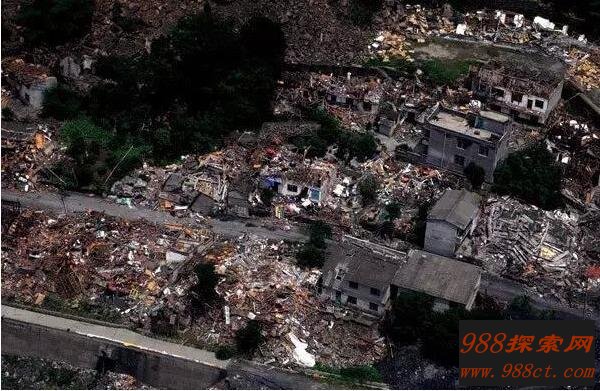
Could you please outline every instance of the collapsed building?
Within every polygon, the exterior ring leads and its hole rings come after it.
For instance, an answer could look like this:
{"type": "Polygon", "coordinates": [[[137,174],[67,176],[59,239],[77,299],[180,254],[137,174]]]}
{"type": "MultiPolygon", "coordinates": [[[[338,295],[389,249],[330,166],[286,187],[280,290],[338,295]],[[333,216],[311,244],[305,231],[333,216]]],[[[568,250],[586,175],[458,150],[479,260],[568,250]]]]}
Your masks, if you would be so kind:
{"type": "Polygon", "coordinates": [[[589,214],[590,219],[585,220],[573,211],[544,211],[534,206],[523,204],[507,196],[499,199],[491,198],[483,203],[482,212],[471,237],[465,240],[457,252],[458,256],[472,257],[479,260],[486,272],[507,277],[524,283],[541,295],[554,298],[563,303],[582,302],[588,290],[593,284],[592,272],[598,264],[598,260],[594,260],[594,239],[588,235],[583,235],[584,225],[597,220],[598,214],[589,214]]]}
{"type": "Polygon", "coordinates": [[[302,163],[295,167],[284,170],[277,168],[273,170],[268,167],[261,173],[262,178],[261,185],[264,188],[269,189],[286,197],[300,197],[316,203],[324,203],[331,192],[332,181],[336,176],[337,170],[335,165],[324,162],[315,162],[309,165],[302,163]]]}
{"type": "Polygon", "coordinates": [[[56,77],[50,75],[50,70],[43,66],[26,63],[23,59],[15,58],[9,58],[2,61],[3,75],[5,80],[14,90],[18,92],[19,99],[25,104],[29,105],[36,109],[41,109],[46,91],[54,87],[58,84],[56,77]]]}
{"type": "Polygon", "coordinates": [[[464,113],[444,108],[439,103],[422,113],[418,120],[423,128],[423,139],[418,150],[423,157],[425,163],[461,174],[470,163],[474,163],[484,169],[486,182],[492,182],[495,168],[507,155],[508,140],[513,128],[513,123],[510,117],[496,112],[488,111],[481,111],[474,113],[464,113]]]}
{"type": "Polygon", "coordinates": [[[368,80],[364,83],[361,79],[352,78],[349,72],[346,79],[336,78],[330,77],[326,86],[325,93],[325,101],[330,104],[349,108],[366,113],[378,113],[379,105],[383,95],[383,90],[380,80],[368,80]]]}
{"type": "Polygon", "coordinates": [[[496,61],[492,61],[485,64],[476,65],[471,67],[472,81],[472,91],[479,97],[487,101],[491,109],[513,116],[513,117],[543,124],[559,102],[562,92],[565,75],[565,67],[561,62],[557,61],[544,67],[544,64],[521,64],[514,61],[503,63],[496,61]]]}

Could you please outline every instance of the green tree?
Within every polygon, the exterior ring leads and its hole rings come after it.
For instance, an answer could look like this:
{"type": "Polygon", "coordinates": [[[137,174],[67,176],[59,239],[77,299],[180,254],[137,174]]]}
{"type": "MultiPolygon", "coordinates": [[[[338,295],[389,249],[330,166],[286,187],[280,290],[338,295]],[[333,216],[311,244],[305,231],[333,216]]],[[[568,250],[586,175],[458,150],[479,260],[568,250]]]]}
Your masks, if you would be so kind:
{"type": "Polygon", "coordinates": [[[394,202],[391,202],[385,206],[386,218],[388,220],[393,220],[399,217],[402,210],[401,205],[396,201],[392,201],[394,202]]]}
{"type": "Polygon", "coordinates": [[[372,174],[368,174],[359,181],[358,185],[358,189],[360,196],[361,194],[363,204],[366,205],[373,203],[377,197],[377,192],[379,188],[379,183],[376,178],[372,174]]]}
{"type": "Polygon", "coordinates": [[[494,185],[492,190],[500,194],[507,194],[522,199],[527,202],[549,210],[560,207],[564,204],[561,194],[562,171],[560,166],[543,144],[537,144],[522,151],[511,153],[508,157],[496,170],[494,174],[494,185]]]}
{"type": "Polygon", "coordinates": [[[42,115],[62,120],[75,118],[81,115],[82,111],[82,104],[81,97],[75,91],[64,85],[61,84],[45,92],[42,115]]]}
{"type": "Polygon", "coordinates": [[[485,170],[480,166],[472,162],[464,168],[464,173],[465,175],[472,185],[473,189],[480,189],[483,184],[485,180],[485,170]]]}
{"type": "Polygon", "coordinates": [[[347,132],[340,141],[342,152],[346,151],[351,158],[354,157],[360,161],[364,161],[373,157],[377,150],[377,144],[374,136],[370,133],[361,133],[359,134],[355,133],[347,132]]]}
{"type": "Polygon", "coordinates": [[[414,343],[422,336],[424,324],[430,320],[433,309],[433,297],[417,292],[403,292],[393,299],[391,309],[388,314],[384,323],[384,329],[393,341],[401,345],[414,343]]]}
{"type": "Polygon", "coordinates": [[[309,230],[309,242],[315,246],[319,248],[324,248],[326,245],[325,239],[331,239],[332,235],[332,229],[330,225],[323,221],[318,220],[310,223],[309,230]]]}
{"type": "Polygon", "coordinates": [[[217,284],[219,280],[219,276],[215,271],[214,264],[204,263],[200,263],[195,267],[194,271],[197,279],[197,283],[192,288],[190,292],[192,299],[192,304],[195,310],[201,311],[208,305],[213,303],[218,297],[217,293],[215,290],[217,284]]]}
{"type": "Polygon", "coordinates": [[[17,18],[17,22],[24,27],[24,36],[26,41],[32,44],[37,44],[42,43],[50,45],[60,44],[81,36],[88,31],[91,25],[94,9],[94,4],[93,0],[34,0],[32,2],[23,6],[17,18]]]}
{"type": "Polygon", "coordinates": [[[383,4],[383,0],[350,0],[349,7],[350,5],[350,19],[355,25],[364,26],[368,25],[372,22],[374,14],[379,10],[380,10],[383,4]]]}
{"type": "Polygon", "coordinates": [[[238,330],[235,337],[237,350],[244,354],[251,355],[258,347],[262,343],[264,339],[262,335],[262,327],[258,320],[250,320],[245,327],[238,330]]]}
{"type": "Polygon", "coordinates": [[[325,255],[323,250],[313,244],[309,243],[305,243],[298,251],[296,254],[297,264],[302,267],[313,268],[317,267],[319,268],[323,266],[325,259],[325,255]]]}

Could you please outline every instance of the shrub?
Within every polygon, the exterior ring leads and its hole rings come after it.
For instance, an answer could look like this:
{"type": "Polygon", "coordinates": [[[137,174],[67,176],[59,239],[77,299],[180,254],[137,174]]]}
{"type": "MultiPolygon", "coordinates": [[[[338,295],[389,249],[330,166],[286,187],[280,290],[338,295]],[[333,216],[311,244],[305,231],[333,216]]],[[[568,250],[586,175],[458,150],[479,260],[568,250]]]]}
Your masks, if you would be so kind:
{"type": "Polygon", "coordinates": [[[263,341],[262,331],[262,327],[260,323],[256,320],[250,320],[244,328],[238,330],[235,337],[237,350],[242,353],[249,355],[253,353],[256,349],[263,341]]]}
{"type": "Polygon", "coordinates": [[[323,250],[313,244],[309,243],[305,243],[296,254],[297,262],[299,266],[311,268],[319,267],[319,268],[323,266],[325,259],[325,255],[323,250]]]}
{"type": "Polygon", "coordinates": [[[236,352],[235,348],[231,346],[225,345],[220,345],[215,352],[215,355],[217,359],[222,360],[227,360],[234,356],[236,352]]]}
{"type": "Polygon", "coordinates": [[[367,205],[375,201],[377,197],[377,192],[379,188],[379,183],[373,175],[369,174],[363,178],[358,184],[358,190],[362,198],[363,205],[367,205]]]}
{"type": "Polygon", "coordinates": [[[472,162],[464,168],[464,173],[465,175],[472,185],[473,189],[480,189],[485,180],[485,170],[481,167],[472,162]]]}
{"type": "Polygon", "coordinates": [[[502,195],[506,194],[516,197],[545,209],[549,210],[561,207],[564,203],[561,194],[562,169],[552,155],[543,144],[538,144],[524,150],[510,154],[506,160],[497,168],[494,174],[494,184],[492,190],[502,195]]]}
{"type": "Polygon", "coordinates": [[[343,368],[339,370],[340,375],[345,378],[354,379],[362,383],[366,381],[377,382],[382,382],[382,377],[379,371],[374,367],[370,365],[361,365],[359,366],[355,366],[343,368]]]}
{"type": "Polygon", "coordinates": [[[399,202],[393,201],[385,206],[386,215],[386,219],[389,220],[393,220],[399,217],[399,216],[401,212],[401,206],[399,202]]]}
{"type": "Polygon", "coordinates": [[[82,104],[81,97],[76,92],[61,84],[51,89],[47,90],[44,97],[44,101],[42,113],[43,116],[47,116],[62,120],[74,118],[80,116],[82,111],[82,104]]]}
{"type": "Polygon", "coordinates": [[[314,369],[327,373],[339,376],[346,381],[363,383],[367,381],[374,382],[379,382],[383,381],[381,374],[376,368],[371,365],[363,365],[339,368],[335,368],[321,363],[316,363],[314,369]]]}
{"type": "Polygon", "coordinates": [[[350,0],[350,18],[352,22],[356,25],[367,25],[371,23],[374,15],[382,6],[384,0],[350,0]]]}
{"type": "Polygon", "coordinates": [[[93,0],[35,0],[31,3],[23,6],[17,18],[17,22],[25,28],[24,35],[26,41],[33,44],[43,43],[52,45],[60,44],[83,35],[90,27],[94,10],[94,4],[93,0]]]}
{"type": "Polygon", "coordinates": [[[219,280],[219,277],[216,272],[213,264],[201,263],[195,267],[194,271],[197,278],[197,283],[191,288],[192,304],[195,310],[202,310],[207,305],[212,303],[218,296],[215,290],[215,288],[219,280]]]}
{"type": "Polygon", "coordinates": [[[10,121],[14,120],[15,116],[14,117],[14,113],[10,107],[3,107],[1,112],[2,118],[3,120],[10,121]]]}
{"type": "Polygon", "coordinates": [[[323,248],[326,246],[325,239],[331,239],[332,235],[332,230],[331,226],[323,221],[312,221],[309,228],[310,243],[319,248],[323,248]]]}

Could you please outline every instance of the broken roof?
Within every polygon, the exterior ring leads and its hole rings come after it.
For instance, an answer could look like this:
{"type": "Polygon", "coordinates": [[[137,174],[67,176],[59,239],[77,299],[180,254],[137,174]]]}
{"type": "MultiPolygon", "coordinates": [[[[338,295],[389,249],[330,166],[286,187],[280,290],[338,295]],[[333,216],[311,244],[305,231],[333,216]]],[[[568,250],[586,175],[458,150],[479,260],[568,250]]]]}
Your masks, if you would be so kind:
{"type": "Polygon", "coordinates": [[[480,281],[482,269],[474,265],[419,250],[411,250],[408,255],[408,262],[400,268],[394,277],[392,283],[396,286],[420,292],[456,303],[467,304],[470,300],[480,281]]]}
{"type": "Polygon", "coordinates": [[[448,109],[436,104],[424,114],[426,124],[430,124],[439,128],[483,141],[493,142],[499,139],[498,135],[487,130],[473,127],[466,115],[460,112],[448,109]]]}
{"type": "Polygon", "coordinates": [[[26,63],[23,59],[17,58],[9,58],[2,61],[2,71],[18,82],[28,86],[37,81],[43,81],[49,77],[49,69],[43,66],[26,63]]]}
{"type": "Polygon", "coordinates": [[[482,65],[476,66],[478,75],[482,79],[493,86],[497,86],[507,88],[513,91],[519,91],[525,93],[531,93],[540,96],[546,96],[565,78],[566,68],[562,62],[558,61],[552,61],[540,56],[534,56],[535,59],[539,58],[539,60],[529,59],[512,59],[494,60],[482,65]]]}
{"type": "Polygon", "coordinates": [[[456,190],[448,189],[436,203],[428,215],[428,220],[442,220],[461,229],[465,229],[474,217],[478,210],[481,199],[479,195],[468,191],[464,189],[460,190],[456,190]]]}
{"type": "Polygon", "coordinates": [[[477,114],[482,117],[488,119],[498,122],[503,123],[510,121],[510,117],[504,114],[498,112],[486,110],[482,110],[477,114]]]}

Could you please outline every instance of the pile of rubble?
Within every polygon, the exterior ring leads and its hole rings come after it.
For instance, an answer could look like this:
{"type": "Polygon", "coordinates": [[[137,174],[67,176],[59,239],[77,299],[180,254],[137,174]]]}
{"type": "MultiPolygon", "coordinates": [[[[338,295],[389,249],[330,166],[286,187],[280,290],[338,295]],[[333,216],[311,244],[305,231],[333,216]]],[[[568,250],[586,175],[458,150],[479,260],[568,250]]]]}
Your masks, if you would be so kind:
{"type": "Polygon", "coordinates": [[[186,280],[178,281],[178,270],[189,262],[193,255],[212,240],[212,235],[209,231],[172,225],[161,227],[141,222],[132,223],[107,217],[99,213],[88,213],[76,216],[54,215],[26,210],[13,221],[5,233],[3,247],[6,253],[2,267],[3,278],[2,291],[4,297],[32,305],[43,305],[46,298],[51,294],[75,304],[84,303],[106,304],[134,323],[143,322],[153,307],[164,301],[181,302],[181,298],[185,296],[190,283],[186,280]]]}
{"type": "Polygon", "coordinates": [[[2,355],[2,382],[5,389],[91,389],[146,390],[152,388],[140,382],[133,376],[110,371],[102,372],[92,369],[79,368],[65,362],[52,361],[30,357],[23,357],[8,355],[2,355]]]}
{"type": "Polygon", "coordinates": [[[600,186],[599,178],[600,174],[600,132],[593,123],[587,121],[583,118],[575,119],[572,115],[566,116],[554,122],[548,132],[548,146],[557,155],[557,160],[563,164],[565,168],[564,175],[563,194],[578,207],[583,210],[590,207],[600,208],[599,200],[594,198],[594,193],[600,186]]]}
{"type": "Polygon", "coordinates": [[[283,242],[274,243],[254,236],[242,236],[231,242],[222,242],[207,251],[203,257],[204,261],[214,264],[216,270],[222,277],[216,289],[223,301],[223,306],[216,308],[188,333],[196,335],[196,344],[211,345],[233,343],[235,332],[252,319],[260,319],[266,341],[260,348],[260,360],[267,363],[276,362],[280,365],[298,365],[293,355],[299,340],[303,340],[307,345],[304,351],[318,361],[338,365],[367,363],[375,361],[384,354],[384,345],[376,331],[344,319],[344,312],[335,311],[317,298],[317,283],[320,277],[319,270],[304,270],[295,265],[294,248],[283,242]],[[341,335],[362,342],[348,346],[338,343],[341,335]]]}
{"type": "Polygon", "coordinates": [[[587,279],[586,273],[592,261],[581,250],[581,237],[578,222],[579,217],[576,213],[567,211],[544,211],[534,206],[523,204],[507,197],[499,199],[489,199],[484,205],[482,214],[473,234],[472,243],[468,243],[461,251],[462,255],[472,256],[480,260],[488,272],[504,275],[523,282],[545,296],[553,297],[563,302],[569,302],[582,296],[585,292],[587,279]]]}
{"type": "Polygon", "coordinates": [[[408,61],[412,61],[411,52],[411,44],[404,35],[397,34],[387,31],[382,31],[374,40],[370,45],[371,53],[377,55],[384,63],[388,62],[392,59],[404,59],[408,61]]]}
{"type": "Polygon", "coordinates": [[[57,175],[52,172],[52,166],[63,158],[63,155],[54,139],[54,132],[47,125],[29,126],[14,122],[4,122],[2,130],[2,180],[4,188],[18,189],[26,192],[41,189],[47,186],[42,179],[57,175]]]}
{"type": "Polygon", "coordinates": [[[285,58],[286,62],[312,64],[349,64],[354,63],[365,53],[365,44],[369,39],[370,34],[367,28],[362,28],[351,23],[347,12],[350,1],[339,4],[324,0],[308,0],[292,1],[288,0],[274,2],[267,0],[256,0],[240,2],[222,2],[214,6],[214,12],[239,23],[247,20],[254,15],[263,15],[281,24],[288,47],[285,58]]]}
{"type": "Polygon", "coordinates": [[[164,167],[157,167],[146,164],[125,177],[113,183],[108,198],[125,205],[170,211],[179,216],[188,216],[192,213],[198,213],[202,215],[209,215],[225,207],[230,183],[244,176],[246,168],[242,165],[246,158],[246,150],[242,147],[232,145],[219,151],[203,155],[190,155],[182,157],[181,163],[168,165],[164,167]]]}
{"type": "Polygon", "coordinates": [[[570,52],[568,58],[573,64],[568,71],[568,73],[571,78],[578,86],[584,90],[592,90],[600,88],[600,49],[596,48],[597,49],[587,53],[574,48],[570,52]]]}

